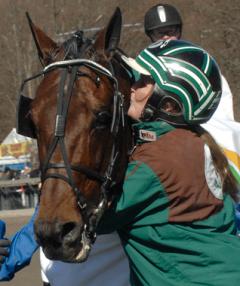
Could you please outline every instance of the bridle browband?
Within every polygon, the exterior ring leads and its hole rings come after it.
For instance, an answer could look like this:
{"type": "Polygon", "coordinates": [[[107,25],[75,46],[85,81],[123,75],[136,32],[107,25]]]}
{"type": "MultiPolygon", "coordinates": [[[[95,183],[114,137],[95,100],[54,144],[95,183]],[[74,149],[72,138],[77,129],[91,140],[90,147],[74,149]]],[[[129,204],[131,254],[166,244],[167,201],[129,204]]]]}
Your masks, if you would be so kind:
{"type": "Polygon", "coordinates": [[[48,149],[46,158],[44,162],[41,166],[42,182],[43,184],[48,178],[62,179],[70,185],[76,196],[78,205],[85,224],[82,239],[87,248],[94,243],[96,236],[96,230],[98,223],[107,207],[110,191],[116,183],[113,177],[113,174],[116,167],[116,163],[119,153],[117,149],[117,139],[120,126],[124,127],[124,114],[123,105],[124,97],[119,91],[118,82],[114,74],[114,70],[111,64],[110,70],[95,62],[87,59],[72,59],[68,60],[58,61],[48,65],[39,73],[23,81],[20,92],[23,94],[24,87],[27,82],[38,77],[46,74],[55,69],[62,69],[60,82],[59,85],[59,95],[57,101],[57,110],[55,128],[53,137],[48,149]],[[113,111],[110,131],[113,138],[110,159],[107,169],[103,175],[85,166],[81,165],[74,166],[69,163],[67,152],[64,140],[65,134],[65,128],[67,119],[68,109],[76,77],[83,76],[88,76],[88,74],[82,73],[77,70],[82,66],[84,66],[89,68],[98,74],[105,76],[110,80],[114,88],[113,105],[113,111]],[[90,213],[87,207],[87,202],[84,196],[73,180],[72,171],[80,172],[87,176],[90,180],[95,180],[101,183],[100,202],[90,213]],[[52,163],[50,162],[55,150],[58,145],[59,145],[63,161],[63,163],[52,163]],[[50,169],[65,169],[67,176],[57,173],[46,173],[50,169]],[[70,73],[70,78],[65,92],[64,88],[66,84],[66,80],[69,73],[70,73]]]}

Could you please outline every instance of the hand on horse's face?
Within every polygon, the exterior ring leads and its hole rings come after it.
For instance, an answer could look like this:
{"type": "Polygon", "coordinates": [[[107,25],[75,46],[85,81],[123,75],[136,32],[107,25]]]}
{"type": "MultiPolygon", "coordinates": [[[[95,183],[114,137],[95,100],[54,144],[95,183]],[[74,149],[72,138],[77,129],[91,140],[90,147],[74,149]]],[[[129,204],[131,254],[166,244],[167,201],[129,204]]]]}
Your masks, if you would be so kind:
{"type": "Polygon", "coordinates": [[[10,256],[9,255],[8,247],[10,247],[11,243],[11,241],[7,239],[0,239],[0,267],[1,267],[6,257],[10,256]]]}

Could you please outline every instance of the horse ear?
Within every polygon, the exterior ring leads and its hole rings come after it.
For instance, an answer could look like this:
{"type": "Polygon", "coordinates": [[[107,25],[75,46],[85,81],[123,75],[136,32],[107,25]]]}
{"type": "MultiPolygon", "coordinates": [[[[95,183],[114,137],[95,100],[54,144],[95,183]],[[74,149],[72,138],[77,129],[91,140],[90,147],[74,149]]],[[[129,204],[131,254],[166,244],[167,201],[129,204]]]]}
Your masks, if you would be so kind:
{"type": "Polygon", "coordinates": [[[98,35],[97,40],[96,38],[95,45],[96,49],[101,50],[108,56],[110,56],[113,51],[117,48],[120,40],[122,23],[122,16],[121,11],[119,7],[117,7],[108,24],[98,35]]]}
{"type": "Polygon", "coordinates": [[[51,58],[51,53],[56,47],[57,49],[57,44],[50,38],[38,27],[33,23],[30,17],[28,12],[26,12],[26,16],[31,30],[32,34],[38,53],[39,58],[42,64],[42,65],[46,65],[50,62],[51,58]]]}

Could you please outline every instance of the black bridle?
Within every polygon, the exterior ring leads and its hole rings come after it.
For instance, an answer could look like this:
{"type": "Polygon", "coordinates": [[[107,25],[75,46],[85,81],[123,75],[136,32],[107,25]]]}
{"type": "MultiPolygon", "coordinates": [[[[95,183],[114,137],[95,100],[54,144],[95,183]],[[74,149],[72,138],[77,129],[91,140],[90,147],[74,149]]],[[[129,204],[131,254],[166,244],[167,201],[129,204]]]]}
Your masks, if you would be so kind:
{"type": "MultiPolygon", "coordinates": [[[[119,151],[117,147],[117,142],[120,129],[125,127],[124,100],[123,94],[119,92],[118,82],[114,74],[114,70],[112,65],[110,70],[95,62],[87,59],[72,59],[68,60],[58,61],[47,66],[39,73],[31,77],[24,80],[21,86],[20,94],[23,96],[23,92],[25,84],[30,81],[57,69],[61,69],[61,77],[59,85],[59,94],[57,102],[57,110],[54,133],[43,164],[41,164],[41,179],[43,184],[49,178],[59,179],[63,180],[69,184],[76,195],[77,203],[79,207],[85,223],[82,238],[84,247],[89,247],[95,241],[96,235],[96,230],[98,223],[107,207],[110,191],[116,184],[116,180],[113,176],[116,169],[116,162],[119,155],[119,151]],[[64,140],[65,136],[65,128],[67,119],[68,109],[75,81],[78,76],[89,76],[88,74],[80,72],[79,67],[84,66],[95,72],[97,76],[95,83],[98,87],[100,78],[99,75],[106,76],[113,86],[113,112],[111,116],[111,124],[110,131],[113,137],[110,158],[106,171],[102,174],[80,164],[76,166],[70,164],[64,140]],[[101,185],[100,198],[98,205],[89,212],[86,199],[81,191],[76,185],[72,175],[72,171],[80,172],[92,180],[98,181],[101,185]],[[62,163],[52,163],[51,159],[58,145],[64,162],[62,163]],[[48,172],[51,169],[66,169],[66,176],[58,173],[48,172]],[[69,81],[66,80],[69,73],[70,75],[69,81]],[[67,88],[65,89],[66,84],[67,88]]],[[[101,110],[99,114],[101,117],[101,110]]]]}
{"type": "Polygon", "coordinates": [[[50,144],[45,161],[42,167],[42,182],[43,182],[50,178],[62,179],[69,184],[76,195],[78,205],[85,222],[84,230],[86,238],[90,239],[92,244],[94,242],[96,235],[96,228],[99,221],[107,207],[108,197],[110,190],[116,183],[113,177],[113,173],[116,166],[116,159],[118,158],[119,152],[116,147],[116,142],[121,125],[124,127],[123,95],[119,92],[117,79],[108,69],[90,60],[84,59],[74,59],[72,60],[61,61],[51,64],[44,69],[44,73],[57,68],[61,68],[62,72],[59,87],[59,93],[57,105],[56,125],[55,126],[54,136],[50,144]],[[111,126],[111,133],[113,138],[113,142],[111,152],[109,163],[104,175],[101,174],[83,165],[72,166],[69,162],[64,140],[65,134],[65,129],[69,103],[71,98],[74,83],[77,76],[89,76],[86,74],[78,72],[80,66],[84,66],[89,68],[99,74],[106,76],[111,82],[114,88],[113,105],[113,112],[111,126]],[[95,180],[101,183],[100,201],[97,207],[89,214],[87,206],[87,202],[81,191],[76,185],[73,179],[72,170],[82,173],[92,180],[95,180]],[[49,163],[58,144],[60,146],[60,150],[64,163],[49,163]],[[67,177],[58,173],[46,173],[50,169],[57,169],[62,168],[66,169],[67,177]],[[67,87],[66,94],[64,91],[67,75],[69,72],[69,67],[71,67],[70,79],[67,87]]]}
{"type": "MultiPolygon", "coordinates": [[[[96,238],[96,232],[97,226],[103,214],[108,207],[108,202],[112,193],[113,188],[116,188],[119,183],[116,177],[117,163],[119,156],[119,139],[121,130],[126,130],[124,107],[124,96],[119,90],[118,82],[115,74],[114,61],[116,61],[122,69],[128,76],[131,82],[134,77],[133,73],[121,58],[123,53],[119,48],[112,50],[112,59],[106,62],[107,68],[97,63],[94,57],[96,52],[93,47],[94,39],[85,38],[81,31],[77,31],[70,39],[63,43],[63,47],[65,52],[64,60],[60,61],[56,61],[48,65],[39,73],[31,77],[24,80],[21,86],[20,92],[18,112],[17,129],[20,134],[36,138],[36,134],[33,123],[29,118],[30,106],[32,99],[25,97],[23,92],[25,84],[30,81],[57,69],[61,70],[61,73],[57,103],[57,111],[55,123],[55,129],[47,153],[46,157],[41,165],[42,184],[48,179],[59,179],[65,181],[75,193],[77,202],[84,222],[84,229],[82,235],[82,239],[83,251],[90,249],[96,238]],[[96,114],[97,121],[101,123],[102,119],[107,117],[111,124],[110,131],[112,139],[111,151],[108,164],[103,174],[81,164],[73,165],[69,162],[67,151],[65,144],[65,129],[70,101],[76,79],[81,76],[91,78],[98,89],[100,85],[100,76],[104,76],[108,78],[113,88],[113,106],[112,113],[102,110],[96,114]],[[100,186],[100,197],[98,205],[94,207],[88,203],[84,195],[74,181],[72,173],[74,171],[84,174],[89,179],[99,182],[100,186]],[[51,162],[52,157],[57,147],[59,146],[63,162],[56,163],[51,162]],[[96,74],[95,78],[80,70],[82,66],[86,67],[96,74]],[[50,170],[66,169],[66,176],[58,172],[47,172],[50,170]],[[86,53],[92,54],[93,60],[83,58],[86,53]],[[21,113],[25,115],[21,117],[21,113]]],[[[51,60],[56,57],[58,50],[51,55],[51,60]]],[[[97,128],[100,126],[95,126],[92,128],[97,128]]]]}

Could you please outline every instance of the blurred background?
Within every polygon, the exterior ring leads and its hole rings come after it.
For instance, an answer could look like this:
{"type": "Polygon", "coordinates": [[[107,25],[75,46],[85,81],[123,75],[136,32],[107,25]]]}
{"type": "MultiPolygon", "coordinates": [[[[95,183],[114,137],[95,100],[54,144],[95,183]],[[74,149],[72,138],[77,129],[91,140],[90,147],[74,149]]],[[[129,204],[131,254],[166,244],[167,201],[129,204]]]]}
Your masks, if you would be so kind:
{"type": "Polygon", "coordinates": [[[21,0],[0,0],[0,100],[0,143],[5,138],[15,125],[16,104],[19,87],[22,80],[40,70],[40,66],[35,47],[25,15],[28,10],[34,23],[44,30],[48,35],[56,41],[60,41],[78,29],[84,30],[89,36],[105,25],[117,5],[121,8],[123,15],[123,22],[125,26],[122,31],[121,46],[128,54],[133,56],[149,42],[144,33],[143,20],[146,10],[153,5],[160,3],[167,3],[175,5],[180,12],[184,21],[183,32],[183,38],[195,42],[209,51],[217,60],[225,77],[227,78],[233,94],[234,102],[235,119],[240,121],[240,112],[238,107],[240,103],[240,82],[238,78],[240,71],[240,51],[239,47],[240,33],[240,0],[177,0],[167,1],[145,0],[21,0]]]}

